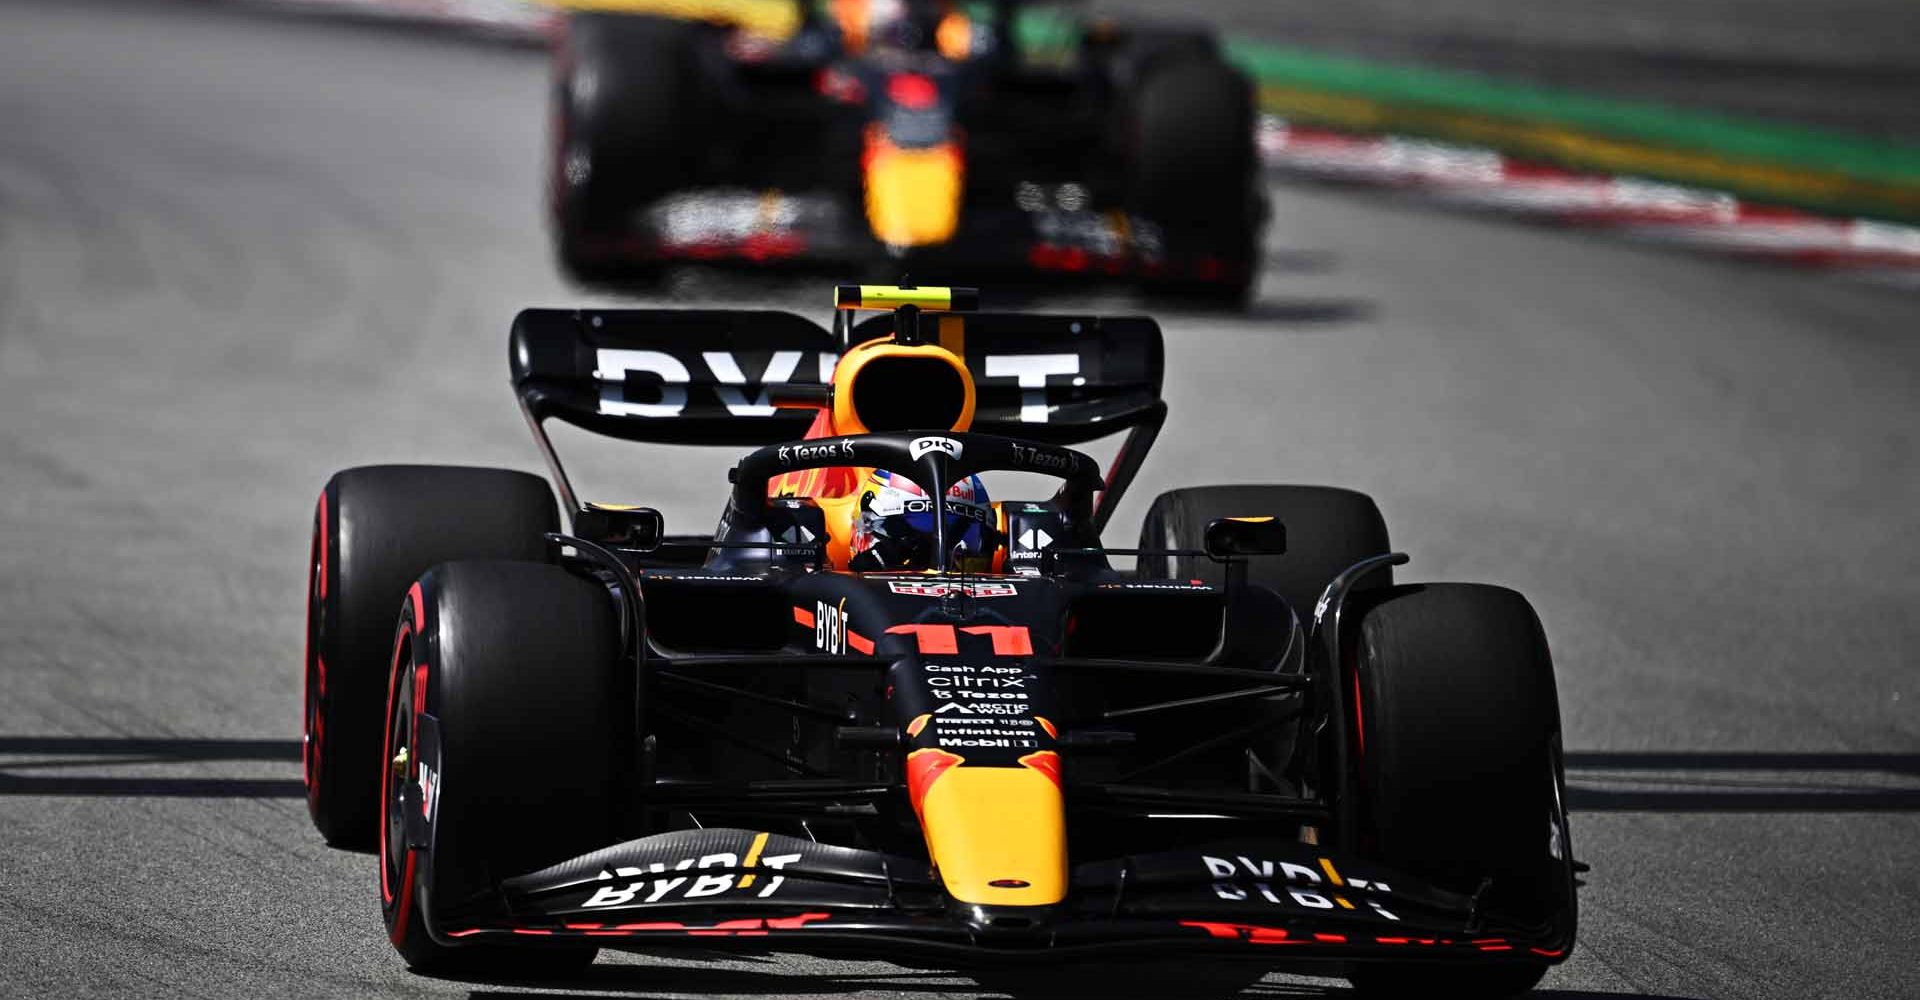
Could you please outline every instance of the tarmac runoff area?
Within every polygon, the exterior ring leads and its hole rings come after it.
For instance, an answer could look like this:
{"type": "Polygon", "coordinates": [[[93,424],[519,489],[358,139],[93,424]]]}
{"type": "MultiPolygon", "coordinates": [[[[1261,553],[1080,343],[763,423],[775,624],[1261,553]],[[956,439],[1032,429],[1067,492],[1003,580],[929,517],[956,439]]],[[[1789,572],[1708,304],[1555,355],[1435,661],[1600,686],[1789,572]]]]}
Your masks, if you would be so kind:
{"type": "MultiPolygon", "coordinates": [[[[546,67],[539,53],[430,36],[178,5],[14,0],[0,14],[0,582],[0,996],[523,996],[550,989],[602,996],[999,996],[1008,986],[879,962],[608,957],[574,983],[464,984],[409,975],[381,937],[371,859],[324,849],[308,825],[298,787],[298,672],[306,533],[314,495],[334,468],[386,460],[539,466],[506,387],[501,346],[516,308],[583,300],[554,274],[540,225],[546,67]]],[[[1568,741],[1576,855],[1592,863],[1578,951],[1545,982],[1553,997],[1906,998],[1920,977],[1920,721],[1914,710],[1917,435],[1920,430],[1920,302],[1907,293],[1280,180],[1259,300],[1244,316],[1167,311],[1171,421],[1110,541],[1125,545],[1155,490],[1218,481],[1327,482],[1378,496],[1415,579],[1478,579],[1520,588],[1540,607],[1555,653],[1568,741]]],[[[728,453],[567,441],[593,497],[657,504],[672,524],[704,528],[717,516],[728,453]]],[[[674,286],[681,299],[821,311],[818,283],[692,273],[674,286]]],[[[1021,995],[1192,996],[1190,968],[1025,979],[1021,995]]],[[[1330,984],[1271,976],[1251,996],[1344,996],[1330,984]]]]}

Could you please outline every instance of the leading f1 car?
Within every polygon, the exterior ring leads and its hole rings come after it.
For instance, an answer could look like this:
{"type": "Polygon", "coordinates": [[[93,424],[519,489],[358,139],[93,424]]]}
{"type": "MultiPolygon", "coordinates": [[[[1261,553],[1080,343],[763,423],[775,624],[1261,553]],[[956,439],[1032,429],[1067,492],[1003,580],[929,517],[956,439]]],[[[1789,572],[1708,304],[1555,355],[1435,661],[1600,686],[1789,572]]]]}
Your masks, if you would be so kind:
{"type": "Polygon", "coordinates": [[[1026,0],[696,0],[623,0],[616,4],[586,2],[564,21],[556,51],[550,184],[552,228],[559,260],[575,277],[598,282],[656,275],[667,263],[709,261],[909,272],[924,280],[951,273],[1124,280],[1157,290],[1230,301],[1244,298],[1256,276],[1266,201],[1258,179],[1252,83],[1224,59],[1216,37],[1204,26],[1078,17],[1026,0]]]}
{"type": "Polygon", "coordinates": [[[356,467],[328,481],[314,519],[305,686],[305,777],[312,819],[333,844],[376,846],[389,939],[414,967],[472,971],[565,967],[606,948],[780,950],[975,963],[1054,961],[1092,953],[1153,954],[1338,970],[1369,991],[1416,982],[1452,996],[1525,990],[1573,947],[1576,909],[1553,672],[1538,617],[1516,592],[1472,583],[1394,584],[1395,555],[1374,501],[1348,490],[1307,486],[1188,487],[1155,499],[1132,549],[1104,548],[1100,537],[1164,421],[1162,335],[1150,318],[981,312],[967,289],[842,286],[831,330],[791,313],[720,310],[525,310],[512,324],[512,385],[553,475],[433,466],[356,467]],[[670,535],[652,508],[581,502],[545,431],[550,419],[630,441],[751,446],[732,469],[716,532],[670,535]],[[987,481],[1018,472],[1035,499],[990,499],[987,481]],[[1122,438],[1109,468],[1070,446],[1112,433],[1122,438]]]}

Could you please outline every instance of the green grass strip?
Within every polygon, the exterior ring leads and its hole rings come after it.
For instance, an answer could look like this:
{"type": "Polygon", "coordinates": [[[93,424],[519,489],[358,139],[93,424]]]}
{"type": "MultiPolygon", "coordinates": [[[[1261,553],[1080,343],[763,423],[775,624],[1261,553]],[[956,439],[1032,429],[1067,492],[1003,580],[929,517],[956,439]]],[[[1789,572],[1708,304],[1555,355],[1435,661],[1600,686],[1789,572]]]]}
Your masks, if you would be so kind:
{"type": "Polygon", "coordinates": [[[1920,146],[1871,140],[1814,128],[1753,122],[1709,113],[1590,96],[1464,74],[1398,66],[1273,46],[1244,40],[1228,40],[1228,55],[1262,83],[1362,98],[1388,105],[1412,106],[1539,123],[1659,146],[1902,185],[1920,185],[1920,146]]]}
{"type": "MultiPolygon", "coordinates": [[[[1359,131],[1403,134],[1472,145],[1581,170],[1649,178],[1731,192],[1750,198],[1822,211],[1920,222],[1920,145],[1871,139],[1812,127],[1762,122],[1659,104],[1614,99],[1462,73],[1413,67],[1289,48],[1243,38],[1222,41],[1228,56],[1256,78],[1264,109],[1294,120],[1359,131]]],[[[1032,59],[1071,61],[1079,39],[1077,22],[1050,9],[1023,10],[1014,26],[1016,42],[1032,59]]]]}

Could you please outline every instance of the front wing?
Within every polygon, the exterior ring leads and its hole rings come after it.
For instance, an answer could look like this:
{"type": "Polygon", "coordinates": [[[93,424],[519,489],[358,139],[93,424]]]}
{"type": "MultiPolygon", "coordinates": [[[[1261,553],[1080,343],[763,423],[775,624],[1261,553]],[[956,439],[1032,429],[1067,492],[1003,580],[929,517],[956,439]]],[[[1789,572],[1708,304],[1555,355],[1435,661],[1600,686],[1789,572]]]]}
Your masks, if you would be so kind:
{"type": "Polygon", "coordinates": [[[914,950],[961,963],[1063,959],[1099,951],[1200,953],[1265,960],[1563,961],[1572,945],[1564,924],[1526,927],[1480,911],[1472,899],[1307,845],[1289,842],[1226,842],[1194,850],[1141,855],[1078,866],[1065,901],[1047,908],[978,906],[952,902],[924,862],[762,832],[719,828],[661,834],[619,844],[549,868],[505,880],[497,897],[429,918],[432,936],[448,945],[489,939],[531,943],[590,940],[603,946],[649,949],[675,945],[710,946],[725,937],[729,948],[887,957],[914,950]]]}
{"type": "Polygon", "coordinates": [[[969,205],[963,212],[960,230],[949,243],[891,251],[874,240],[857,205],[844,198],[821,192],[732,189],[687,190],[670,195],[634,213],[620,235],[588,243],[588,254],[611,261],[756,265],[804,265],[860,270],[911,268],[916,279],[1037,276],[1115,280],[1230,282],[1241,280],[1250,264],[1235,252],[1199,254],[1168,249],[1156,221],[1115,211],[1059,207],[1057,193],[1036,186],[1036,202],[1028,207],[969,205]]]}

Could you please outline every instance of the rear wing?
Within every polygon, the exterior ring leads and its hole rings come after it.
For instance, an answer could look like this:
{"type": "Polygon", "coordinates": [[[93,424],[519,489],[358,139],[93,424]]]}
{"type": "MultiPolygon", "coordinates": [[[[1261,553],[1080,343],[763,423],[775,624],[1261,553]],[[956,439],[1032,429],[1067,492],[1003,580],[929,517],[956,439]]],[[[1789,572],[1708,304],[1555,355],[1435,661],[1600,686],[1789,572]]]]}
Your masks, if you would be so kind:
{"type": "MultiPolygon", "coordinates": [[[[812,418],[808,411],[775,408],[774,401],[794,388],[827,385],[841,349],[838,338],[810,320],[786,312],[711,310],[577,310],[527,309],[515,319],[509,346],[514,387],[532,419],[556,419],[605,435],[636,441],[731,446],[756,446],[801,438],[812,418]]],[[[974,431],[1064,445],[1082,443],[1130,428],[1159,415],[1165,353],[1158,324],[1147,318],[967,312],[942,316],[940,342],[965,360],[977,387],[974,431]]],[[[853,343],[885,337],[894,318],[879,314],[855,325],[848,336],[853,343]]]]}
{"type": "MultiPolygon", "coordinates": [[[[508,348],[513,385],[570,513],[581,508],[543,426],[551,418],[605,435],[633,441],[724,446],[756,446],[801,439],[809,428],[812,412],[775,406],[776,400],[818,392],[828,384],[843,347],[841,337],[803,317],[778,311],[650,309],[526,309],[514,320],[508,348]]],[[[1104,524],[1164,422],[1167,408],[1160,397],[1164,370],[1162,331],[1151,318],[1007,313],[946,313],[938,321],[939,343],[963,358],[977,386],[974,432],[1069,446],[1128,430],[1095,512],[1096,529],[1104,524]]],[[[845,334],[848,345],[885,337],[894,319],[882,314],[855,324],[845,334]]]]}
{"type": "Polygon", "coordinates": [[[783,312],[712,310],[582,310],[526,309],[517,316],[511,329],[509,353],[513,384],[531,420],[555,419],[604,435],[636,441],[729,446],[756,446],[803,437],[812,415],[805,411],[775,408],[772,400],[789,386],[827,384],[840,351],[830,333],[806,318],[783,312]]]}

